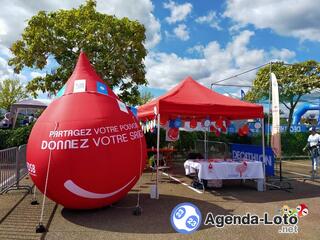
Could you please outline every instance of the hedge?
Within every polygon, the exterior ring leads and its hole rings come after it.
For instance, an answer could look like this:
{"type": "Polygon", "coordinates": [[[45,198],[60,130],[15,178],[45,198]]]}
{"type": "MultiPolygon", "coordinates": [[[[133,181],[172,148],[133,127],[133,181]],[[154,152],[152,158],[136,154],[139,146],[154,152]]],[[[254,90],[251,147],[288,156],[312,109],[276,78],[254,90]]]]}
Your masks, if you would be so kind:
{"type": "MultiPolygon", "coordinates": [[[[309,133],[284,133],[281,135],[282,147],[282,152],[283,156],[290,156],[307,155],[302,149],[306,144],[309,133]]],[[[207,133],[207,139],[210,141],[215,141],[228,143],[251,144],[257,145],[261,145],[261,135],[247,136],[241,137],[236,134],[222,134],[217,138],[214,133],[207,133]]],[[[194,149],[195,141],[204,139],[204,132],[190,132],[180,131],[180,135],[179,140],[173,143],[174,147],[179,151],[189,151],[190,149],[194,149]]],[[[148,148],[156,147],[156,133],[146,133],[146,139],[148,148]]],[[[165,140],[165,131],[161,129],[161,135],[160,148],[167,146],[169,144],[165,140]]],[[[265,137],[265,144],[267,140],[267,137],[265,137]]]]}
{"type": "Polygon", "coordinates": [[[8,148],[22,145],[27,143],[28,139],[29,136],[33,125],[28,125],[30,126],[25,126],[14,129],[0,129],[0,149],[4,149],[8,148]]]}
{"type": "MultiPolygon", "coordinates": [[[[306,153],[302,151],[303,148],[306,144],[309,133],[284,133],[281,135],[282,147],[282,151],[284,156],[289,156],[306,155],[306,153]]],[[[26,144],[30,133],[32,128],[32,124],[28,126],[20,127],[13,130],[9,129],[5,130],[0,130],[0,149],[4,149],[7,148],[21,145],[26,144]]],[[[228,143],[253,144],[257,145],[261,145],[261,135],[250,136],[241,137],[236,134],[230,135],[220,134],[222,136],[216,137],[214,133],[208,133],[207,137],[209,141],[216,141],[228,143]]],[[[195,141],[199,139],[204,139],[204,132],[188,132],[180,131],[180,139],[172,144],[179,151],[187,151],[191,149],[194,149],[195,141]]],[[[148,148],[156,147],[156,133],[146,133],[146,139],[148,148]]],[[[165,141],[165,131],[161,128],[161,135],[160,148],[164,147],[168,145],[168,142],[165,141]]]]}

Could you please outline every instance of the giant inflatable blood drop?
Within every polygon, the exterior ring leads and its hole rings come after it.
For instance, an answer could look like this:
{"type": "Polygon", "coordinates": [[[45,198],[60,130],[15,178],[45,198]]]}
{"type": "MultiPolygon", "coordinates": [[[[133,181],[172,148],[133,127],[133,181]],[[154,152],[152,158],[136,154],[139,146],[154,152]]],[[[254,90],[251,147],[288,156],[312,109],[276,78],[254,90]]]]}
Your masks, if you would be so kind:
{"type": "Polygon", "coordinates": [[[27,146],[27,164],[29,172],[36,186],[44,193],[47,172],[48,178],[46,195],[54,201],[68,208],[85,209],[102,207],[110,204],[124,197],[127,193],[137,182],[144,167],[146,156],[146,148],[144,136],[136,119],[132,113],[119,99],[94,71],[84,53],[81,53],[74,72],[61,91],[62,96],[52,102],[39,118],[33,128],[27,146]]]}

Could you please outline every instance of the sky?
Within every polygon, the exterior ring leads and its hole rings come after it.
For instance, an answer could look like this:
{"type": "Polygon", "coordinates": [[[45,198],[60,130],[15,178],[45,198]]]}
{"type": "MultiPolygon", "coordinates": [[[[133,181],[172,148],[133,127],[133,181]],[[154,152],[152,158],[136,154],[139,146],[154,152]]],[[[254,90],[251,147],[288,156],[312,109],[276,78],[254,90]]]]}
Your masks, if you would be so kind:
{"type": "MultiPolygon", "coordinates": [[[[145,59],[147,87],[143,87],[140,91],[149,91],[155,96],[159,96],[188,76],[192,76],[196,80],[208,87],[215,82],[272,61],[283,61],[290,63],[312,59],[320,62],[320,10],[319,6],[320,0],[228,0],[224,1],[214,0],[188,1],[174,0],[97,0],[97,10],[101,12],[114,15],[118,17],[126,17],[137,20],[145,25],[147,38],[145,43],[148,53],[145,59]]],[[[42,71],[34,69],[24,69],[19,75],[15,75],[11,67],[7,65],[7,60],[12,56],[9,49],[12,43],[19,39],[28,19],[40,10],[53,11],[60,8],[67,9],[80,6],[85,0],[1,0],[0,17],[0,80],[10,77],[19,78],[24,85],[33,78],[50,71],[50,61],[46,68],[42,71]]],[[[255,71],[239,76],[222,83],[229,84],[251,85],[255,75],[255,71]]],[[[236,97],[240,97],[240,87],[214,87],[216,91],[224,94],[228,93],[236,97]]],[[[45,98],[47,94],[40,94],[38,98],[45,98]]],[[[246,92],[249,88],[243,88],[246,92]]]]}

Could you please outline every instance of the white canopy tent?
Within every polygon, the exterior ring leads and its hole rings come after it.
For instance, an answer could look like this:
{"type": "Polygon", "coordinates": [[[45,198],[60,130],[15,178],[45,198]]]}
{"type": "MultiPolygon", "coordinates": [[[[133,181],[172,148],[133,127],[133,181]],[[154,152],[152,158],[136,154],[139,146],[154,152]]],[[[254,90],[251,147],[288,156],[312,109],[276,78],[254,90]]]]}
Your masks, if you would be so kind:
{"type": "Polygon", "coordinates": [[[12,128],[14,128],[15,127],[18,116],[20,110],[25,109],[45,109],[48,105],[48,104],[38,100],[30,99],[25,99],[13,104],[10,109],[12,122],[12,128]]]}

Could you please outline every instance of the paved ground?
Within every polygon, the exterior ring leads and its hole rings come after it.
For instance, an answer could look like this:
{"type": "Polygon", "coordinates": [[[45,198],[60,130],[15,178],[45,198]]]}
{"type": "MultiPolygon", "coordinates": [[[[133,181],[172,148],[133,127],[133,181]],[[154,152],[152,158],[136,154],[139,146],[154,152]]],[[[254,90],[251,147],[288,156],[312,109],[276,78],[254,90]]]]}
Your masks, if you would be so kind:
{"type": "MultiPolygon", "coordinates": [[[[150,186],[154,183],[151,179],[150,173],[144,173],[140,181],[128,195],[128,196],[113,206],[97,210],[83,211],[66,210],[61,206],[56,206],[52,201],[47,201],[45,213],[44,224],[48,226],[49,230],[46,234],[36,234],[34,231],[40,215],[40,206],[30,206],[32,198],[29,194],[25,195],[21,192],[10,192],[0,196],[0,239],[48,239],[52,240],[91,239],[216,239],[249,239],[319,239],[320,233],[318,221],[320,217],[320,180],[294,180],[290,181],[293,188],[290,192],[275,190],[269,190],[265,192],[257,192],[252,183],[248,182],[242,184],[236,181],[226,183],[223,188],[200,193],[191,189],[186,186],[175,181],[171,181],[165,176],[161,177],[163,181],[160,186],[160,200],[154,200],[149,198],[150,186]],[[170,213],[175,206],[183,202],[191,202],[198,206],[202,213],[203,217],[210,211],[215,215],[221,214],[244,215],[247,211],[261,216],[265,212],[271,214],[277,214],[279,209],[286,204],[293,208],[302,202],[309,206],[309,214],[299,220],[299,234],[278,234],[278,226],[227,226],[221,229],[214,227],[207,227],[203,225],[198,231],[190,235],[182,235],[175,232],[170,224],[170,213]],[[132,211],[136,204],[138,191],[140,194],[140,201],[143,211],[141,216],[133,216],[132,211]]],[[[284,163],[287,171],[308,174],[307,167],[288,163],[284,163]]],[[[170,173],[180,181],[188,184],[192,181],[183,175],[181,164],[170,173]]],[[[303,164],[308,163],[295,161],[294,163],[303,164]]],[[[32,184],[27,178],[26,183],[32,184]]],[[[41,198],[40,193],[37,198],[41,198]]]]}

